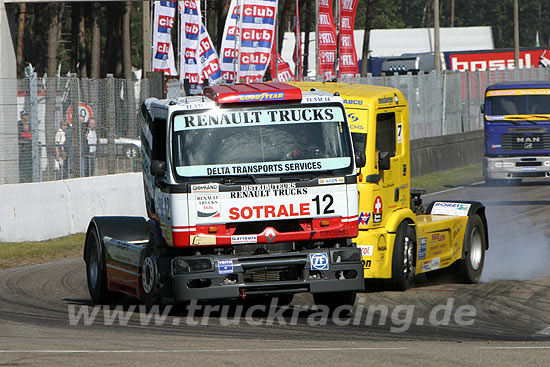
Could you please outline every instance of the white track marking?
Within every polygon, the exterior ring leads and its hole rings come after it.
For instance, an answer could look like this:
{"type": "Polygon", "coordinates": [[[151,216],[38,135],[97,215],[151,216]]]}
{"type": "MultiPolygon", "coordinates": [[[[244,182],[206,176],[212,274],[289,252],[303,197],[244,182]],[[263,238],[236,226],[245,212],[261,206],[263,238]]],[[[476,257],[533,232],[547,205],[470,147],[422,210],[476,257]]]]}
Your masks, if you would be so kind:
{"type": "Polygon", "coordinates": [[[404,350],[410,349],[406,347],[355,347],[353,348],[276,348],[270,349],[266,348],[254,349],[192,349],[188,350],[180,349],[158,350],[47,350],[0,350],[0,353],[81,353],[95,353],[99,354],[104,353],[210,353],[214,352],[221,353],[272,352],[290,352],[294,351],[298,352],[307,351],[318,351],[322,352],[327,351],[351,351],[355,350],[360,351],[374,351],[379,350],[383,351],[404,350]]]}
{"type": "Polygon", "coordinates": [[[534,335],[536,336],[550,336],[550,326],[547,327],[539,331],[534,335]]]}

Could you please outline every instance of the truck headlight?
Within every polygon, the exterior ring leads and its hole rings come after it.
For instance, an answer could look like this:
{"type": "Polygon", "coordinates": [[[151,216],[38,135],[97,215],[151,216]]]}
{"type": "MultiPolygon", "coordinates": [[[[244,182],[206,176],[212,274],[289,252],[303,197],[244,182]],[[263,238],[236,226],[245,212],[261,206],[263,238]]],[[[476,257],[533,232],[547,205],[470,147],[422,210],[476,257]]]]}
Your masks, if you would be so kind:
{"type": "Polygon", "coordinates": [[[203,258],[191,259],[187,258],[185,259],[179,258],[175,258],[173,262],[173,269],[175,274],[193,272],[205,271],[209,271],[213,269],[212,259],[207,258],[203,258]]]}

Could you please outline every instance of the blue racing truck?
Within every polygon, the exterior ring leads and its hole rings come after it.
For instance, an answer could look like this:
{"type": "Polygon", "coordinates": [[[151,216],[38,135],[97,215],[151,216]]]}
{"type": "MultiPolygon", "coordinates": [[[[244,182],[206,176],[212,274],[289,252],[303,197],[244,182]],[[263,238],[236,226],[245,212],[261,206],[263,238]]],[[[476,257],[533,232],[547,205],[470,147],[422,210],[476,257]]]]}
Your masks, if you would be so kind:
{"type": "Polygon", "coordinates": [[[517,81],[496,83],[487,87],[485,95],[485,103],[480,107],[484,116],[485,140],[485,156],[483,162],[483,171],[486,182],[490,184],[515,182],[519,182],[524,178],[550,178],[550,81],[517,81]]]}

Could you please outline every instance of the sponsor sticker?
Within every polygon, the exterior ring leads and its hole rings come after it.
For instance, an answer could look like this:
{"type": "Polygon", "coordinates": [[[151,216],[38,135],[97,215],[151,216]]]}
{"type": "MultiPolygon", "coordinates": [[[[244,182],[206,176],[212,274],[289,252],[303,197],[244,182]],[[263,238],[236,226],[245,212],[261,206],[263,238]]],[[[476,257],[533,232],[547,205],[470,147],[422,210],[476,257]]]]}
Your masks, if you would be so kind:
{"type": "Polygon", "coordinates": [[[380,196],[377,196],[374,202],[373,211],[373,222],[376,223],[380,223],[382,220],[382,210],[383,206],[382,204],[382,200],[380,196]]]}
{"type": "Polygon", "coordinates": [[[327,253],[313,253],[309,254],[309,256],[310,261],[311,265],[311,270],[329,270],[329,266],[328,255],[327,253]]]}
{"type": "Polygon", "coordinates": [[[327,178],[319,179],[318,182],[321,185],[329,184],[333,184],[344,183],[344,178],[342,177],[336,177],[332,178],[327,178]]]}
{"type": "Polygon", "coordinates": [[[362,256],[366,256],[369,257],[373,255],[374,246],[372,245],[367,245],[365,246],[358,246],[359,249],[360,247],[362,254],[362,256]]]}
{"type": "Polygon", "coordinates": [[[233,235],[235,236],[231,236],[231,244],[252,244],[257,243],[257,235],[233,235]]]}
{"type": "Polygon", "coordinates": [[[218,260],[218,273],[221,274],[232,274],[233,272],[233,260],[218,260]]]}
{"type": "Polygon", "coordinates": [[[436,258],[431,260],[431,270],[435,270],[440,268],[440,258],[436,258]]]}
{"type": "Polygon", "coordinates": [[[197,195],[196,199],[197,217],[199,218],[203,218],[220,217],[220,205],[219,194],[204,194],[202,195],[197,195]]]}
{"type": "Polygon", "coordinates": [[[467,216],[470,208],[471,204],[460,203],[448,202],[436,202],[432,208],[431,214],[436,215],[441,215],[462,216],[467,216]]]}
{"type": "Polygon", "coordinates": [[[423,260],[426,258],[427,242],[427,238],[425,237],[421,238],[420,239],[418,256],[418,260],[423,260]]]}
{"type": "Polygon", "coordinates": [[[431,270],[431,262],[429,259],[428,261],[424,261],[422,264],[422,271],[427,271],[431,270]]]}
{"type": "Polygon", "coordinates": [[[215,183],[208,183],[210,184],[205,184],[191,185],[191,192],[194,193],[214,192],[219,192],[219,184],[215,183]]]}
{"type": "Polygon", "coordinates": [[[371,213],[370,212],[364,213],[366,212],[361,212],[359,216],[358,223],[361,226],[367,226],[369,222],[371,215],[371,213]]]}

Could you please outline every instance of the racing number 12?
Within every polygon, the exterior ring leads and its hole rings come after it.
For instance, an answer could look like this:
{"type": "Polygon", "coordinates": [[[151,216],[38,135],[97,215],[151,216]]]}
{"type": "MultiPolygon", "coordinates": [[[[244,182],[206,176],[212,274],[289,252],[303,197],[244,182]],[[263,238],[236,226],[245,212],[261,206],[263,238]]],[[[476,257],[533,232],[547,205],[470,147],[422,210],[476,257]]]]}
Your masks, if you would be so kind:
{"type": "MultiPolygon", "coordinates": [[[[322,215],[323,214],[331,214],[335,212],[331,207],[333,203],[334,200],[331,194],[325,194],[323,197],[322,201],[323,203],[327,202],[325,206],[324,207],[322,215]]],[[[316,205],[316,209],[317,215],[321,214],[321,203],[320,196],[318,195],[311,201],[314,201],[316,205]]]]}

